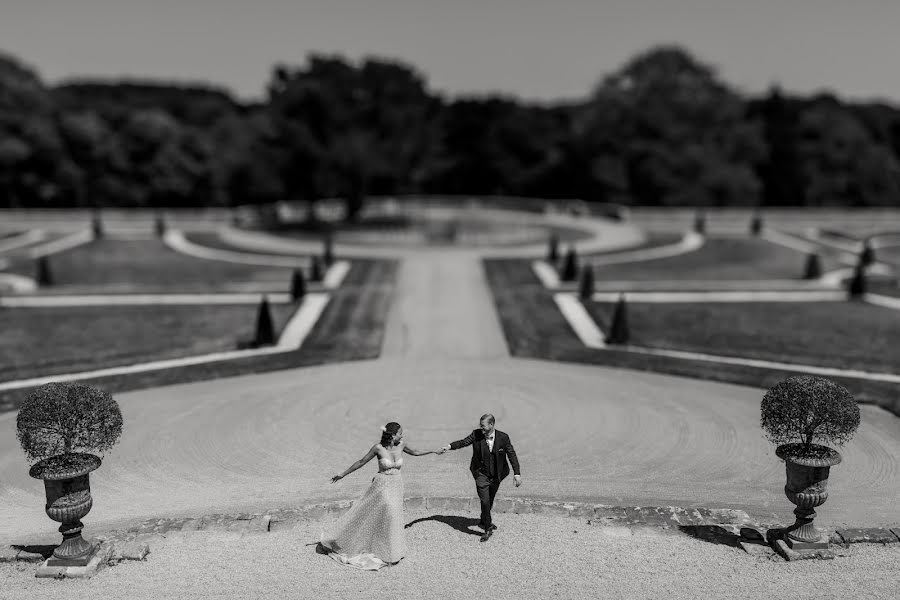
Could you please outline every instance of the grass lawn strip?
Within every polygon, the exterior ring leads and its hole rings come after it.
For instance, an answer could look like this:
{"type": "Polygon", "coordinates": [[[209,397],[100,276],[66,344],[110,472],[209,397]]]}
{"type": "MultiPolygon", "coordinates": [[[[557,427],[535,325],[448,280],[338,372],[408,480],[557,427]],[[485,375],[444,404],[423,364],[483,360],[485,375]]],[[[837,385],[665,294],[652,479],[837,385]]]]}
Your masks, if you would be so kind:
{"type": "MultiPolygon", "coordinates": [[[[233,252],[237,252],[248,255],[288,257],[306,256],[308,255],[295,253],[288,250],[274,249],[265,253],[248,249],[231,243],[217,232],[183,232],[186,241],[192,244],[206,248],[233,252]]],[[[322,248],[324,251],[324,242],[322,248]]]]}
{"type": "Polygon", "coordinates": [[[776,244],[808,254],[813,253],[819,254],[820,258],[846,265],[855,265],[858,261],[858,256],[856,252],[849,252],[825,245],[821,243],[812,242],[802,236],[788,233],[771,229],[766,229],[760,237],[772,243],[776,244]]]}
{"type": "MultiPolygon", "coordinates": [[[[0,379],[6,382],[34,377],[55,375],[128,365],[155,360],[175,359],[195,355],[235,350],[239,341],[253,338],[258,308],[254,305],[213,307],[183,306],[141,306],[8,309],[0,311],[0,327],[5,333],[0,351],[0,379]]],[[[272,305],[271,310],[275,332],[280,331],[296,308],[292,305],[272,305]]]]}
{"type": "MultiPolygon", "coordinates": [[[[594,269],[595,282],[625,280],[640,281],[685,279],[690,280],[792,280],[801,281],[806,257],[795,250],[783,248],[760,238],[707,238],[703,246],[694,251],[633,264],[620,264],[599,266],[594,269]]],[[[825,271],[829,266],[827,260],[823,259],[825,271]]]]}
{"type": "Polygon", "coordinates": [[[8,382],[0,385],[0,391],[28,388],[54,381],[76,381],[121,375],[127,375],[206,363],[232,360],[240,358],[256,357],[287,352],[297,349],[327,303],[329,297],[325,294],[311,294],[306,296],[300,306],[284,327],[276,345],[250,349],[231,350],[207,354],[194,355],[172,359],[137,363],[91,371],[74,373],[66,373],[8,382]]]}
{"type": "Polygon", "coordinates": [[[608,265],[658,260],[677,256],[695,251],[701,248],[707,241],[706,237],[694,232],[684,233],[677,242],[671,242],[670,235],[665,238],[669,243],[658,243],[658,237],[644,247],[632,248],[597,254],[590,254],[583,256],[583,261],[598,267],[608,265]]]}
{"type": "Polygon", "coordinates": [[[188,241],[183,232],[169,229],[163,238],[166,245],[177,252],[200,259],[220,261],[239,264],[273,267],[294,268],[309,268],[309,257],[252,253],[226,250],[205,247],[188,241]]]}
{"type": "MultiPolygon", "coordinates": [[[[176,288],[180,291],[210,290],[232,282],[247,282],[288,285],[293,271],[288,268],[269,268],[202,259],[186,256],[166,247],[160,240],[122,240],[100,239],[51,257],[48,261],[54,284],[50,289],[63,289],[67,286],[88,286],[119,285],[123,291],[154,289],[162,291],[176,288]]],[[[18,260],[9,268],[12,273],[32,277],[36,274],[35,261],[18,260]]]]}
{"type": "MultiPolygon", "coordinates": [[[[299,349],[278,353],[243,357],[127,374],[93,377],[82,382],[99,386],[113,393],[123,391],[213,379],[321,364],[376,358],[380,352],[385,323],[396,278],[397,266],[395,261],[362,260],[354,262],[341,287],[330,294],[331,298],[299,349]]],[[[33,387],[0,391],[0,411],[16,411],[33,387]]],[[[103,363],[96,363],[89,368],[96,371],[103,363]]],[[[255,325],[255,312],[252,316],[251,325],[255,325]]]]}
{"type": "Polygon", "coordinates": [[[22,233],[14,233],[0,237],[0,253],[3,253],[19,249],[26,246],[39,243],[45,240],[47,236],[45,231],[37,229],[33,229],[22,233]]]}
{"type": "MultiPolygon", "coordinates": [[[[825,302],[803,303],[762,302],[744,303],[649,304],[631,301],[627,307],[631,344],[643,347],[697,352],[701,353],[869,372],[900,373],[900,353],[896,353],[896,341],[900,339],[900,316],[893,310],[860,302],[825,302]]],[[[585,308],[601,328],[611,320],[614,304],[590,302],[585,308]]]]}
{"type": "MultiPolygon", "coordinates": [[[[535,278],[527,262],[512,260],[486,260],[485,269],[510,353],[516,357],[575,362],[657,372],[709,380],[736,383],[762,388],[768,388],[797,372],[742,364],[727,364],[630,352],[611,346],[601,351],[584,345],[560,311],[553,298],[535,278]]],[[[876,404],[900,416],[900,385],[888,382],[835,376],[831,378],[848,388],[859,401],[876,404]]],[[[850,339],[842,339],[834,351],[839,352],[855,339],[866,338],[865,342],[853,343],[857,347],[867,344],[867,332],[855,331],[850,339]]],[[[604,307],[604,313],[595,322],[602,329],[608,325],[609,307],[604,307]]],[[[629,308],[629,324],[636,325],[634,310],[638,305],[633,303],[629,308]]],[[[868,371],[876,369],[872,364],[863,363],[862,369],[868,371]]],[[[768,326],[760,331],[773,331],[775,326],[768,326]]],[[[661,305],[645,305],[649,311],[661,305]]],[[[640,338],[633,343],[645,343],[640,338]]]]}

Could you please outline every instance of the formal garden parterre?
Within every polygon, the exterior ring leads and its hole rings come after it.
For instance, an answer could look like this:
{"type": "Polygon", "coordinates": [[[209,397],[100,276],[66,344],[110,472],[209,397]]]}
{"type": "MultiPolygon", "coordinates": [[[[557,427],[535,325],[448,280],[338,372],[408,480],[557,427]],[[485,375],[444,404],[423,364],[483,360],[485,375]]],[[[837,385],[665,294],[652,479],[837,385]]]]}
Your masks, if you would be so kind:
{"type": "Polygon", "coordinates": [[[628,262],[616,261],[617,252],[575,256],[576,269],[565,263],[573,257],[555,254],[551,240],[545,261],[560,274],[560,282],[541,276],[541,264],[515,260],[485,260],[485,268],[511,354],[517,356],[591,363],[662,372],[763,387],[772,385],[806,367],[823,367],[837,370],[829,377],[846,386],[862,401],[875,403],[900,415],[900,375],[878,379],[877,374],[900,374],[895,348],[900,335],[900,304],[892,305],[898,280],[883,274],[892,268],[877,255],[878,266],[863,278],[865,290],[854,299],[852,277],[846,276],[849,249],[816,242],[814,235],[803,245],[784,244],[776,230],[770,239],[762,229],[754,233],[705,236],[701,247],[668,257],[628,262]],[[578,297],[588,317],[607,338],[602,348],[589,348],[577,334],[553,297],[559,294],[578,297]],[[623,315],[628,339],[609,340],[616,318],[616,298],[627,301],[623,315]],[[809,277],[809,255],[816,254],[817,276],[809,277]],[[738,358],[746,361],[717,362],[704,357],[738,358]],[[875,306],[876,293],[888,298],[875,306]],[[578,274],[566,282],[565,271],[578,274]]]}
{"type": "MultiPolygon", "coordinates": [[[[389,260],[353,260],[337,288],[325,285],[326,261],[319,255],[273,257],[228,247],[223,241],[202,248],[212,251],[219,249],[239,254],[245,263],[228,262],[229,253],[222,253],[223,259],[199,258],[179,252],[160,235],[120,237],[101,231],[76,247],[45,255],[41,252],[28,253],[32,244],[4,253],[10,265],[2,272],[36,280],[37,288],[33,291],[0,295],[0,327],[4,332],[0,349],[0,410],[14,410],[34,386],[17,386],[11,382],[97,372],[97,376],[77,377],[113,392],[313,364],[377,357],[397,265],[389,260]],[[278,341],[289,321],[300,313],[306,294],[325,295],[327,302],[299,348],[253,356],[252,349],[258,347],[263,311],[271,328],[272,344],[278,341]],[[104,375],[105,370],[123,370],[175,359],[194,360],[208,356],[210,361],[104,375]],[[229,360],[214,357],[243,350],[229,360]],[[266,266],[269,260],[281,266],[266,266]]],[[[66,237],[53,233],[41,236],[40,245],[66,237]]],[[[218,235],[197,233],[196,243],[218,239],[218,235]]],[[[332,266],[344,270],[331,256],[332,266]]]]}

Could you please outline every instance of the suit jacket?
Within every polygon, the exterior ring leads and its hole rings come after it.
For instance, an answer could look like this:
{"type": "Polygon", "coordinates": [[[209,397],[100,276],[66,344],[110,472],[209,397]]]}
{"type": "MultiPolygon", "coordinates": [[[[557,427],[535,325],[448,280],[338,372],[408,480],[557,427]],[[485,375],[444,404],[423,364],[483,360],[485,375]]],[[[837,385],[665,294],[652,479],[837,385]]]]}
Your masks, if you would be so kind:
{"type": "Polygon", "coordinates": [[[470,435],[463,439],[450,443],[451,450],[455,450],[469,445],[473,445],[473,454],[469,469],[475,478],[484,466],[484,473],[489,473],[490,461],[493,459],[500,482],[509,475],[511,463],[514,474],[520,475],[520,468],[516,453],[508,435],[501,431],[494,429],[495,436],[492,453],[490,449],[482,429],[474,429],[470,435]]]}

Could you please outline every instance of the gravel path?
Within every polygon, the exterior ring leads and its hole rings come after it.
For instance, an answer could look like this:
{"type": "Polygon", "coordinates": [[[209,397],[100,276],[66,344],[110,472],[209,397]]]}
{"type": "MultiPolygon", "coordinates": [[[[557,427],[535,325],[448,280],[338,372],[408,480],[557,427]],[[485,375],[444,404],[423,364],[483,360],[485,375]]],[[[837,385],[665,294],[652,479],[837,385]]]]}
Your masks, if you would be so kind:
{"type": "Polygon", "coordinates": [[[882,599],[897,598],[896,566],[900,560],[900,545],[853,544],[832,561],[786,562],[765,552],[749,554],[736,547],[703,541],[679,532],[644,527],[632,528],[589,525],[586,520],[539,515],[498,515],[499,530],[488,543],[481,543],[474,533],[477,514],[460,512],[411,511],[406,514],[408,555],[399,565],[376,572],[353,570],[315,552],[314,543],[324,522],[301,522],[293,528],[267,533],[244,534],[220,532],[177,533],[153,544],[145,562],[127,561],[101,571],[90,580],[35,579],[35,564],[0,564],[0,595],[6,600],[73,599],[210,598],[224,599],[287,598],[429,598],[468,599],[488,593],[495,600],[525,598],[674,598],[768,598],[789,596],[796,599],[857,598],[882,599]]]}

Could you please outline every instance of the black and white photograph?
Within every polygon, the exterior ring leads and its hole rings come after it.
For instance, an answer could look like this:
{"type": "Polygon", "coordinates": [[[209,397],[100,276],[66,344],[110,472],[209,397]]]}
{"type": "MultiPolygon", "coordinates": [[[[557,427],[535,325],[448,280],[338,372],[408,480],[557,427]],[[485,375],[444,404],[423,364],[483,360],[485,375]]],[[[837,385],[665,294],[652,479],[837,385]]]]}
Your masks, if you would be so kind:
{"type": "Polygon", "coordinates": [[[0,7],[0,600],[505,599],[897,599],[900,595],[900,83],[890,67],[900,50],[900,3],[877,0],[558,0],[378,0],[157,0],[2,0],[0,7]]]}

